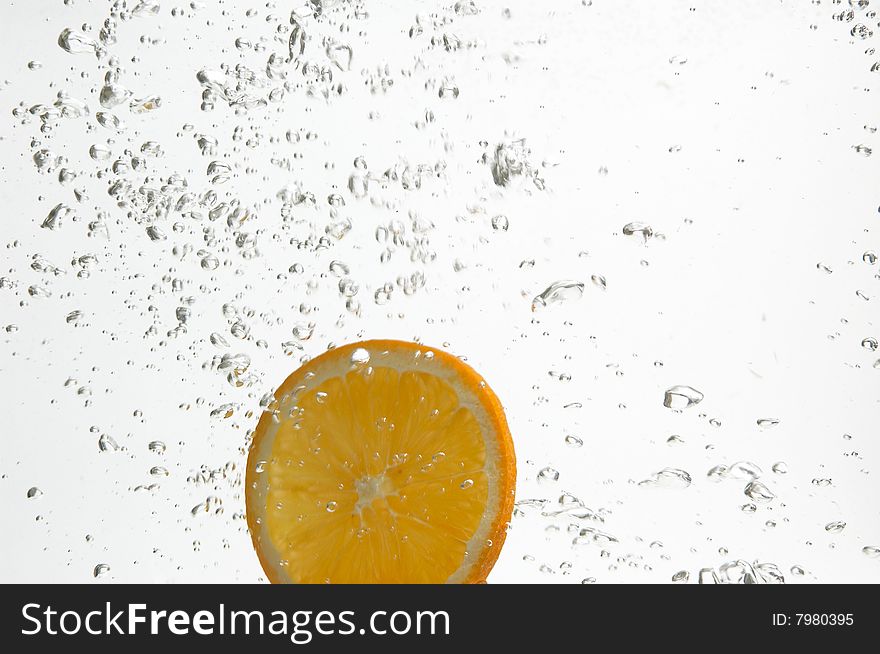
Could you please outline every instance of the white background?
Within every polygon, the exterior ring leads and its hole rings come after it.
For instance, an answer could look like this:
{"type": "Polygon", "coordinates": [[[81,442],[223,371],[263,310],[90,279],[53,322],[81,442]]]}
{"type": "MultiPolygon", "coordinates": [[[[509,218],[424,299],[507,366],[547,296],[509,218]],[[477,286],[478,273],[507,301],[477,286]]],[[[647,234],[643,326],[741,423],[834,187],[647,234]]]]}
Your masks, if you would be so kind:
{"type": "MultiPolygon", "coordinates": [[[[477,0],[478,16],[457,15],[450,2],[372,1],[359,19],[348,2],[306,22],[310,57],[320,61],[324,36],[351,45],[351,71],[334,71],[343,95],[310,98],[297,71],[284,98],[239,116],[223,102],[203,113],[197,70],[245,64],[264,81],[267,56],[287,53],[287,3],[217,2],[198,9],[162,1],[159,16],[120,21],[113,53],[124,70],[119,79],[137,97],[160,94],[162,107],[141,116],[116,108],[129,127],[116,135],[94,120],[108,59],[66,53],[56,43],[62,29],[89,23],[96,38],[110,5],[105,1],[16,0],[0,8],[0,196],[3,208],[2,275],[15,287],[0,288],[2,449],[0,453],[3,535],[0,580],[7,582],[93,581],[221,582],[262,578],[244,523],[240,477],[259,400],[299,364],[281,348],[301,321],[317,325],[302,354],[367,337],[415,339],[463,356],[488,380],[505,405],[518,452],[518,500],[545,499],[550,512],[564,491],[604,517],[604,525],[521,509],[490,582],[667,582],[681,569],[695,582],[700,569],[738,560],[776,564],[789,582],[880,582],[880,561],[861,552],[880,543],[877,353],[860,346],[865,337],[878,337],[879,269],[862,261],[865,250],[878,251],[878,154],[865,157],[852,146],[878,146],[874,43],[849,36],[857,22],[880,32],[870,5],[847,23],[831,18],[850,4],[796,1],[541,2],[477,0]],[[157,242],[107,194],[111,161],[149,140],[162,144],[164,157],[148,157],[148,171],[128,173],[134,189],[180,173],[197,194],[213,188],[205,169],[212,159],[233,166],[233,178],[215,191],[255,210],[246,230],[257,234],[261,257],[244,259],[226,222],[170,215],[157,223],[169,238],[157,242]],[[375,229],[414,211],[431,223],[432,262],[411,262],[405,246],[382,264],[375,229]],[[418,191],[373,182],[368,199],[353,198],[346,183],[358,155],[377,177],[393,165],[446,163],[445,177],[425,180],[418,191]],[[495,185],[482,153],[524,137],[545,189],[519,177],[506,189],[495,185]],[[757,464],[776,499],[743,513],[745,480],[709,481],[709,468],[741,461],[757,464]],[[290,246],[290,239],[322,234],[330,221],[326,197],[342,193],[353,229],[328,249],[312,252],[290,246]],[[53,103],[61,89],[89,104],[88,116],[58,120],[49,136],[41,134],[39,116],[15,117],[14,108],[53,103]],[[257,380],[251,388],[234,388],[209,363],[222,352],[246,352],[257,380]],[[559,278],[585,282],[584,298],[531,312],[532,298],[559,278]],[[37,172],[31,155],[42,147],[64,156],[79,176],[71,185],[37,172]],[[361,316],[348,312],[328,266],[344,260],[360,288],[361,316]],[[706,394],[702,404],[678,414],[662,406],[664,389],[686,383],[706,394]],[[277,192],[298,186],[315,194],[316,208],[295,207],[296,223],[283,223],[277,192]],[[410,298],[397,287],[387,305],[374,303],[374,290],[412,272],[423,272],[427,284],[410,298]],[[686,469],[694,480],[688,488],[648,488],[637,483],[666,467],[686,469]],[[207,224],[215,228],[220,269],[207,272],[196,257],[207,224]],[[618,542],[573,547],[571,526],[600,528],[618,542]],[[77,217],[51,232],[39,225],[59,201],[74,207],[77,217]],[[251,328],[247,340],[232,336],[222,305],[233,304],[251,328]],[[186,333],[169,339],[183,297],[194,298],[186,333]],[[632,221],[649,223],[656,235],[646,243],[621,232],[632,221]],[[70,259],[90,252],[99,260],[85,280],[70,259]],[[201,156],[193,134],[217,137],[217,155],[201,156]],[[430,43],[445,33],[472,45],[449,52],[430,43]],[[242,405],[228,421],[209,418],[210,410],[229,401],[242,405]],[[30,268],[37,253],[67,273],[56,276],[30,268]],[[460,96],[441,100],[436,82],[454,77],[460,96]],[[96,162],[88,157],[91,144],[109,144],[115,158],[96,162]],[[89,238],[87,224],[104,211],[108,235],[89,238]],[[211,496],[222,501],[222,514],[196,512],[190,510],[211,496]],[[535,476],[547,465],[560,471],[558,483],[539,486],[535,476]],[[110,434],[122,449],[99,453],[100,434],[110,434]],[[289,129],[318,135],[293,145],[284,136],[289,129]],[[235,48],[239,36],[266,45],[263,51],[235,48]],[[372,94],[368,81],[393,79],[386,93],[372,94]],[[231,347],[218,349],[208,341],[212,331],[223,334],[231,347]],[[226,466],[209,484],[187,479],[226,466]],[[509,231],[492,230],[492,216],[508,217],[509,231]],[[52,297],[29,297],[31,284],[47,288],[52,297]],[[826,533],[827,522],[846,521],[842,533],[826,533]],[[155,439],[168,445],[161,457],[147,448],[155,439]],[[187,243],[194,251],[180,260],[172,250],[187,243]],[[607,278],[606,292],[589,282],[592,274],[607,278]],[[772,430],[757,427],[762,417],[781,421],[772,430]],[[563,442],[570,433],[584,440],[576,450],[563,442]],[[425,32],[409,38],[418,12],[425,32]],[[271,162],[286,157],[294,163],[288,172],[271,162]],[[168,468],[168,478],[149,474],[157,464],[168,468]],[[92,577],[97,564],[110,565],[109,574],[92,577]],[[789,474],[770,471],[781,460],[789,474]]],[[[262,97],[281,82],[267,80],[262,97]]]]}

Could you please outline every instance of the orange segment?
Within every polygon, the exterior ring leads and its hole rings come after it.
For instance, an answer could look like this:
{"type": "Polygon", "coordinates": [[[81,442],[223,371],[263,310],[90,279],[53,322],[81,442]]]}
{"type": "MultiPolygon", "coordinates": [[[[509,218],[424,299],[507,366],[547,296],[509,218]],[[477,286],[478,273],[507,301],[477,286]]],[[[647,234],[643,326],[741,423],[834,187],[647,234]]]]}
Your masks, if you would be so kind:
{"type": "Polygon", "coordinates": [[[366,341],[330,350],[299,368],[276,391],[274,404],[261,418],[254,433],[246,473],[247,517],[255,548],[268,578],[276,583],[474,583],[483,581],[498,557],[512,509],[515,478],[515,463],[512,441],[500,403],[481,377],[457,357],[413,343],[394,341],[366,341]]]}

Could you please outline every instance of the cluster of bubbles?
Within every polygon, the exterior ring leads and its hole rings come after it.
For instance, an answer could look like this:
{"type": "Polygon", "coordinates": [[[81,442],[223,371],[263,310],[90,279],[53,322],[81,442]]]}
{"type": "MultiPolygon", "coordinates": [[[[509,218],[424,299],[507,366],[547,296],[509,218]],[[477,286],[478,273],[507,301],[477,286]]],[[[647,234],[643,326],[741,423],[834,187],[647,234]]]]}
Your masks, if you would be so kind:
{"type": "MultiPolygon", "coordinates": [[[[83,351],[105,342],[142,341],[148,357],[123,363],[154,379],[163,357],[181,363],[205,389],[173,402],[181,415],[191,412],[222,453],[216,461],[185,459],[183,435],[134,433],[145,418],[135,409],[128,424],[90,425],[87,447],[96,456],[131,461],[140,475],[133,483],[110,481],[126,493],[173,497],[167,505],[195,551],[202,551],[209,539],[189,536],[208,520],[220,521],[245,536],[241,472],[251,430],[259,415],[278,406],[273,394],[280,366],[289,370],[344,337],[358,336],[367,317],[404,321],[412,304],[454,297],[449,306],[455,309],[470,290],[468,268],[493,266],[478,249],[516,235],[520,205],[553,197],[554,162],[526,133],[459,136],[452,116],[468,115],[468,70],[489,56],[481,25],[508,22],[518,9],[479,0],[451,0],[429,10],[414,9],[389,29],[370,18],[375,9],[365,0],[300,0],[241,8],[220,1],[216,12],[200,1],[172,7],[158,0],[111,0],[99,25],[71,22],[56,35],[34,35],[64,52],[65,62],[44,98],[24,98],[10,110],[14,128],[28,132],[27,161],[39,190],[29,243],[8,243],[9,254],[28,253],[0,272],[0,292],[16,299],[20,311],[55,302],[57,319],[50,327],[83,351]],[[171,51],[183,88],[149,66],[171,51]],[[90,299],[103,294],[129,318],[94,314],[90,299]],[[375,40],[393,39],[395,57],[375,56],[375,40]],[[366,151],[371,130],[389,131],[382,148],[366,151]],[[412,134],[427,146],[401,146],[412,134]],[[407,115],[387,127],[383,114],[407,115]],[[463,149],[468,165],[452,165],[463,149]]],[[[621,570],[661,574],[675,583],[775,583],[812,574],[795,561],[775,565],[747,552],[718,566],[680,571],[669,548],[654,538],[620,534],[614,523],[622,501],[600,506],[566,491],[566,468],[548,459],[521,464],[529,478],[521,485],[510,530],[538,529],[567,548],[561,561],[526,552],[522,560],[544,573],[586,582],[613,581],[621,570]]],[[[790,470],[783,460],[718,459],[708,470],[649,464],[633,472],[628,484],[637,493],[695,493],[713,483],[741,513],[765,515],[767,530],[785,513],[779,483],[790,470]]],[[[510,311],[539,333],[596,294],[613,293],[615,280],[607,271],[579,269],[570,278],[544,273],[528,253],[514,266],[524,284],[510,311]]],[[[868,0],[832,0],[834,26],[865,51],[869,71],[880,71],[872,43],[879,24],[868,0]]],[[[723,417],[700,412],[712,395],[679,380],[650,401],[677,421],[697,414],[707,429],[719,428],[723,417]]],[[[92,412],[108,392],[85,356],[62,384],[72,399],[92,412]]],[[[647,267],[647,252],[668,240],[663,228],[640,219],[617,222],[615,232],[647,267]]],[[[862,276],[850,295],[871,302],[879,255],[867,248],[853,255],[862,276]]],[[[565,453],[586,456],[591,437],[581,423],[557,437],[565,453]]],[[[863,335],[861,366],[879,368],[877,334],[863,335]]],[[[36,507],[50,504],[52,496],[30,483],[21,494],[36,507]]],[[[552,384],[571,387],[572,375],[562,367],[549,371],[552,384]]],[[[111,565],[102,561],[83,571],[97,579],[111,578],[111,565]]],[[[12,317],[2,327],[11,353],[20,327],[12,317]]],[[[846,533],[844,520],[823,521],[829,537],[846,533]]],[[[780,418],[754,417],[758,430],[777,430],[780,418]]],[[[501,57],[504,69],[516,70],[521,56],[510,50],[501,57]]],[[[518,45],[523,53],[545,46],[546,34],[518,45]]],[[[562,411],[582,416],[583,398],[566,402],[562,411]]],[[[880,544],[861,543],[861,554],[880,559],[880,544]]],[[[854,154],[872,157],[870,143],[853,143],[854,154]]],[[[819,262],[817,273],[834,276],[837,263],[819,262]]],[[[669,447],[680,447],[686,439],[677,434],[664,437],[669,447]]],[[[829,478],[816,476],[813,491],[833,485],[829,478]]],[[[676,54],[668,65],[680,70],[689,60],[676,54]]],[[[47,67],[34,59],[26,67],[35,74],[47,67]]],[[[552,402],[540,392],[533,406],[552,402]]],[[[679,156],[683,146],[671,145],[669,156],[679,156]]],[[[574,326],[563,317],[560,331],[574,326]]]]}

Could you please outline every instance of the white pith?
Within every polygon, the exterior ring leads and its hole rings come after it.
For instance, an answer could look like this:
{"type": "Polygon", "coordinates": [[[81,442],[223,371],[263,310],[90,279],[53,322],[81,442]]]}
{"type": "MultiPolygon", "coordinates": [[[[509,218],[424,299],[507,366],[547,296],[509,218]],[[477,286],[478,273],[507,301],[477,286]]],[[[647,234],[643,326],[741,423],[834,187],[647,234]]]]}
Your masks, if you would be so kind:
{"type": "Polygon", "coordinates": [[[371,476],[366,475],[356,480],[355,486],[358,496],[355,506],[355,511],[359,513],[366,507],[376,500],[383,499],[391,494],[395,491],[390,487],[390,483],[384,472],[380,474],[371,476]]]}

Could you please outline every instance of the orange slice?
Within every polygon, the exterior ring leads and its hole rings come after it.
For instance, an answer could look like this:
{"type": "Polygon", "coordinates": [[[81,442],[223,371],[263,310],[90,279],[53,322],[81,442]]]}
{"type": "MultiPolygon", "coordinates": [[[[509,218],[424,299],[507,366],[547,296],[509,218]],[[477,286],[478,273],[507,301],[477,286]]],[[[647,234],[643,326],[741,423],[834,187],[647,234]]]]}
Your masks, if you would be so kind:
{"type": "Polygon", "coordinates": [[[515,478],[515,461],[512,441],[500,402],[482,378],[460,359],[438,350],[408,342],[377,340],[351,344],[331,350],[308,362],[284,381],[255,429],[246,471],[247,518],[256,552],[269,579],[275,583],[476,583],[484,581],[499,555],[512,509],[515,478]]]}

